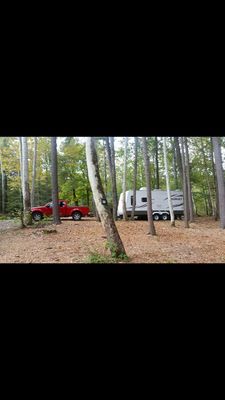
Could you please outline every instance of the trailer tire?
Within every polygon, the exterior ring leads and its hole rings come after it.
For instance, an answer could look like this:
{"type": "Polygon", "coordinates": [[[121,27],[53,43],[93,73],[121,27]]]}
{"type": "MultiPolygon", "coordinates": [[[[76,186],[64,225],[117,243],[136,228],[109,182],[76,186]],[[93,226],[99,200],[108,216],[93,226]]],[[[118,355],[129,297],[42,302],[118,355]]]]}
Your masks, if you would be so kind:
{"type": "Polygon", "coordinates": [[[155,221],[159,221],[160,217],[160,215],[159,214],[155,214],[154,213],[153,218],[155,221]]]}
{"type": "Polygon", "coordinates": [[[165,214],[162,215],[162,219],[165,221],[167,221],[169,219],[169,215],[165,213],[165,214]]]}

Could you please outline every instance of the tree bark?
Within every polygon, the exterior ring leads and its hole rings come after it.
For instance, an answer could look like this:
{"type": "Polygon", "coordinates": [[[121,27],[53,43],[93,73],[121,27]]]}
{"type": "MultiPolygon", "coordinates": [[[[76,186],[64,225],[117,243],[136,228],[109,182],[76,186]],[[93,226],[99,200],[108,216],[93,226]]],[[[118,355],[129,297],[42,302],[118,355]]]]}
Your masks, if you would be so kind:
{"type": "Polygon", "coordinates": [[[214,151],[215,159],[216,171],[218,186],[219,203],[220,217],[220,225],[221,229],[225,229],[225,191],[224,172],[222,162],[222,158],[220,141],[219,137],[214,137],[212,138],[214,151]]]}
{"type": "Polygon", "coordinates": [[[3,168],[2,154],[0,153],[1,172],[1,181],[2,197],[2,214],[5,214],[5,172],[3,168]]]}
{"type": "Polygon", "coordinates": [[[158,139],[159,138],[155,137],[155,156],[156,166],[155,175],[156,183],[155,188],[158,189],[159,189],[160,185],[159,178],[159,168],[158,151],[158,139]]]}
{"type": "Polygon", "coordinates": [[[114,138],[115,137],[110,137],[111,150],[112,168],[112,188],[113,206],[113,216],[115,221],[117,218],[118,199],[117,191],[116,176],[116,172],[115,157],[114,138]]]}
{"type": "Polygon", "coordinates": [[[132,207],[131,220],[134,220],[135,211],[136,205],[136,199],[137,181],[137,173],[138,161],[137,157],[138,149],[138,137],[134,137],[134,173],[133,190],[133,203],[132,207]]]}
{"type": "Polygon", "coordinates": [[[149,231],[148,234],[151,235],[156,235],[156,232],[153,220],[152,202],[151,189],[151,180],[150,167],[150,163],[148,154],[146,137],[142,137],[142,143],[143,153],[145,168],[146,183],[147,189],[147,211],[149,227],[149,231]]]}
{"type": "Polygon", "coordinates": [[[122,241],[120,237],[111,213],[108,204],[103,204],[103,200],[105,200],[105,195],[100,176],[99,171],[98,161],[97,154],[95,146],[95,137],[87,137],[86,142],[86,154],[88,170],[88,174],[91,187],[96,207],[98,211],[101,221],[104,230],[107,236],[108,243],[112,256],[118,257],[127,255],[126,254],[122,241]]]}
{"type": "Polygon", "coordinates": [[[37,137],[34,137],[34,149],[33,162],[32,179],[31,199],[31,207],[34,207],[35,195],[35,187],[36,175],[37,157],[37,137]]]}
{"type": "Polygon", "coordinates": [[[171,221],[171,226],[174,227],[175,227],[175,220],[173,207],[172,202],[170,187],[170,183],[168,167],[167,154],[167,148],[166,141],[166,137],[163,137],[163,144],[164,158],[165,172],[167,189],[168,201],[170,213],[171,221]]]}
{"type": "Polygon", "coordinates": [[[178,137],[174,137],[174,143],[176,151],[176,157],[179,173],[180,181],[181,183],[181,187],[183,184],[183,169],[181,153],[180,148],[179,142],[179,138],[178,137]]]}
{"type": "Polygon", "coordinates": [[[219,220],[220,217],[219,212],[219,202],[218,185],[216,173],[214,161],[214,157],[213,144],[212,137],[210,137],[210,147],[211,157],[212,167],[214,182],[215,200],[215,220],[219,220]]]}
{"type": "Polygon", "coordinates": [[[176,153],[175,145],[174,140],[175,139],[171,137],[170,139],[171,143],[173,158],[173,169],[174,179],[175,189],[179,189],[178,183],[177,170],[176,153]]]}
{"type": "Polygon", "coordinates": [[[187,186],[188,197],[189,213],[189,221],[192,222],[194,221],[194,213],[193,209],[192,192],[191,184],[190,171],[190,164],[189,155],[188,142],[187,137],[184,137],[184,142],[185,150],[186,158],[185,156],[186,162],[186,168],[187,186]]]}
{"type": "Polygon", "coordinates": [[[58,178],[57,157],[57,138],[55,137],[51,137],[51,169],[52,175],[51,173],[52,183],[52,192],[53,212],[53,220],[54,224],[58,225],[62,223],[61,222],[59,213],[59,209],[58,188],[58,178]]]}
{"type": "Polygon", "coordinates": [[[21,138],[22,148],[22,182],[23,184],[22,189],[23,197],[23,201],[24,219],[23,217],[24,225],[27,226],[32,225],[31,204],[30,193],[29,180],[29,176],[28,155],[28,150],[27,137],[23,137],[21,138]]]}
{"type": "Polygon", "coordinates": [[[124,162],[123,179],[123,219],[125,220],[129,219],[127,218],[126,203],[126,182],[127,164],[127,151],[128,141],[128,137],[125,137],[124,140],[124,162]]]}
{"type": "Polygon", "coordinates": [[[181,137],[181,141],[182,157],[182,163],[183,181],[183,189],[184,207],[184,216],[185,228],[189,228],[189,215],[188,210],[189,212],[188,196],[187,185],[186,166],[185,158],[184,143],[183,137],[181,137]]]}

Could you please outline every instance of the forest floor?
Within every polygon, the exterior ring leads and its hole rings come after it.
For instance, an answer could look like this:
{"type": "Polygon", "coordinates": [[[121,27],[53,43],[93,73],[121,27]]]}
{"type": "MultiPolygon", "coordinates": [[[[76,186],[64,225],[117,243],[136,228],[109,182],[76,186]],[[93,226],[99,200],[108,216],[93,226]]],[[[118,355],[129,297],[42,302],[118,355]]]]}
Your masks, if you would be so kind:
{"type": "MultiPolygon", "coordinates": [[[[20,229],[18,224],[11,221],[0,221],[0,263],[85,263],[102,260],[101,255],[107,258],[110,252],[106,248],[106,238],[101,224],[93,218],[85,218],[78,222],[64,219],[61,225],[56,226],[50,225],[44,228],[35,226],[30,228],[20,229]],[[49,229],[54,232],[48,233],[49,229]]],[[[225,232],[219,228],[219,223],[210,218],[196,218],[194,223],[190,224],[190,229],[184,229],[184,221],[176,221],[176,227],[172,228],[169,221],[160,221],[155,223],[157,236],[147,236],[148,221],[117,221],[116,224],[130,261],[121,261],[129,263],[225,263],[225,232]]]]}

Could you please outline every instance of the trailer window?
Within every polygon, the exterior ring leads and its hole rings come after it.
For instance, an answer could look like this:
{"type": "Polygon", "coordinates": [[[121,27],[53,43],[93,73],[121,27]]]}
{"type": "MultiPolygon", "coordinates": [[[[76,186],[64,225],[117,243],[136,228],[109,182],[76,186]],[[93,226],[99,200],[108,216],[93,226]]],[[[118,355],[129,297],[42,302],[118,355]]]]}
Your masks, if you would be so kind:
{"type": "Polygon", "coordinates": [[[143,198],[140,200],[144,203],[146,203],[147,202],[147,198],[143,198]]]}
{"type": "Polygon", "coordinates": [[[133,196],[131,196],[131,205],[133,205],[133,196]]]}

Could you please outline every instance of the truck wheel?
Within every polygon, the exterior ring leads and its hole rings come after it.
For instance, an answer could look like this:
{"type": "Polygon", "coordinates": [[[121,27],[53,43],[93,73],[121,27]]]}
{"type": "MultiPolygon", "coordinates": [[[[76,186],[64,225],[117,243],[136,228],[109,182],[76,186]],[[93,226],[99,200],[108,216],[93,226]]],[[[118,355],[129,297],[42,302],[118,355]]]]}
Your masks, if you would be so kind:
{"type": "Polygon", "coordinates": [[[81,214],[79,211],[75,211],[72,215],[72,217],[74,221],[78,221],[81,220],[82,215],[81,214]]]}
{"type": "Polygon", "coordinates": [[[166,221],[170,218],[169,217],[168,214],[163,214],[162,217],[163,220],[166,221]]]}
{"type": "Polygon", "coordinates": [[[155,221],[159,221],[160,217],[159,214],[155,214],[154,213],[153,218],[155,221]]]}
{"type": "Polygon", "coordinates": [[[32,217],[34,220],[35,221],[40,221],[43,217],[43,215],[39,212],[34,212],[33,214],[32,212],[32,217]]]}

